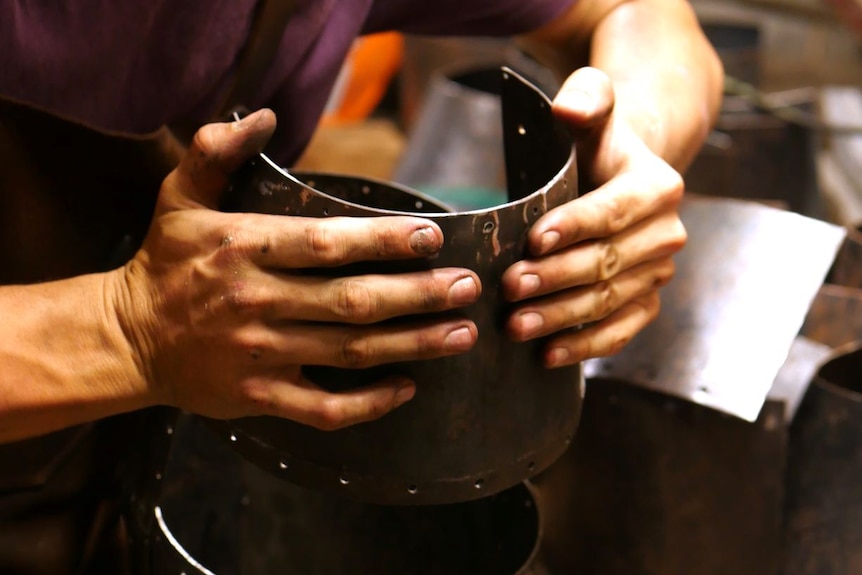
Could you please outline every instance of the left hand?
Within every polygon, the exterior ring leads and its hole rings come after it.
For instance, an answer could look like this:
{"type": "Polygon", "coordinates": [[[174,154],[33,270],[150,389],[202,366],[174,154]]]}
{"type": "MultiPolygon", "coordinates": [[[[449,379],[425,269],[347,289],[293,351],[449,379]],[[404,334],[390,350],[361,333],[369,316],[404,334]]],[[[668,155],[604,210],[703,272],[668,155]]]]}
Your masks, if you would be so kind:
{"type": "MultiPolygon", "coordinates": [[[[503,274],[503,292],[511,302],[521,302],[507,320],[507,331],[518,342],[553,334],[545,346],[543,361],[548,368],[569,365],[589,358],[614,355],[659,314],[659,288],[668,283],[675,272],[671,256],[685,245],[686,234],[677,210],[685,188],[680,174],[647,147],[628,120],[615,107],[614,91],[608,76],[594,68],[582,68],[569,77],[554,102],[554,113],[568,123],[576,135],[581,189],[592,191],[545,214],[532,228],[527,239],[530,258],[514,264],[503,274]]],[[[649,118],[639,118],[649,127],[649,118]]]]}

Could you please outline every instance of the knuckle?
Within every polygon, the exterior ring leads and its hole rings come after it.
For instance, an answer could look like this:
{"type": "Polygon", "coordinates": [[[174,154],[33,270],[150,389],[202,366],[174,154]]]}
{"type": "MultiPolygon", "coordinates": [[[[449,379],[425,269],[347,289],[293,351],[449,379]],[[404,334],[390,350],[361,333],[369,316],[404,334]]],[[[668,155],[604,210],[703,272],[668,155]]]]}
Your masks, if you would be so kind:
{"type": "Polygon", "coordinates": [[[595,346],[592,338],[588,337],[579,337],[570,342],[566,347],[569,348],[570,356],[583,359],[595,357],[598,355],[594,351],[595,346]]]}
{"type": "Polygon", "coordinates": [[[645,319],[647,324],[655,320],[659,315],[661,308],[661,303],[659,293],[656,289],[642,297],[637,299],[633,303],[641,308],[642,315],[645,319]]]}
{"type": "Polygon", "coordinates": [[[393,225],[383,225],[372,228],[370,245],[372,246],[373,253],[379,258],[383,258],[400,252],[403,239],[393,225]]]}
{"type": "Polygon", "coordinates": [[[315,411],[312,415],[312,425],[323,431],[333,431],[341,428],[349,423],[344,403],[336,397],[327,397],[320,402],[316,407],[315,411]]]}
{"type": "Polygon", "coordinates": [[[680,218],[676,216],[670,231],[671,235],[671,245],[675,252],[682,249],[687,242],[688,236],[686,228],[680,218]]]}
{"type": "Polygon", "coordinates": [[[607,355],[615,355],[621,352],[628,344],[633,339],[633,334],[619,334],[612,338],[608,347],[607,352],[606,350],[607,355]]]}
{"type": "Polygon", "coordinates": [[[602,240],[598,242],[598,248],[599,256],[597,262],[596,279],[602,281],[607,280],[614,276],[619,272],[620,266],[620,262],[619,251],[613,241],[609,240],[602,240]]]}
{"type": "Polygon", "coordinates": [[[421,310],[425,312],[431,312],[440,310],[445,308],[448,300],[446,295],[437,290],[430,289],[428,290],[423,290],[420,296],[421,300],[420,302],[421,310]]]}
{"type": "Polygon", "coordinates": [[[346,279],[339,282],[333,307],[333,312],[340,318],[351,323],[368,323],[374,320],[377,309],[375,300],[366,284],[358,280],[346,279]]]}
{"type": "Polygon", "coordinates": [[[437,337],[421,331],[415,338],[414,347],[416,353],[419,357],[426,358],[433,357],[439,354],[442,346],[441,346],[440,341],[437,337]]]}
{"type": "Polygon", "coordinates": [[[427,312],[445,309],[449,300],[449,288],[451,280],[447,278],[434,278],[415,287],[419,298],[418,304],[422,310],[427,312]]]}
{"type": "Polygon", "coordinates": [[[657,268],[653,283],[653,288],[659,288],[668,284],[673,278],[675,274],[675,264],[672,259],[668,258],[657,268]]]}
{"type": "Polygon", "coordinates": [[[246,317],[254,315],[259,306],[258,298],[253,289],[245,282],[236,281],[231,284],[225,296],[225,302],[232,313],[242,317],[246,317]]]}
{"type": "Polygon", "coordinates": [[[240,386],[240,392],[244,402],[248,404],[251,414],[267,414],[276,411],[276,405],[267,385],[265,385],[262,381],[254,379],[250,379],[242,382],[240,386]]]}
{"type": "Polygon", "coordinates": [[[657,318],[660,313],[661,309],[661,301],[660,296],[658,292],[654,292],[649,295],[647,299],[647,305],[646,303],[648,321],[651,322],[657,318]]]}
{"type": "Polygon", "coordinates": [[[684,180],[681,174],[665,163],[662,190],[666,199],[675,204],[682,200],[684,194],[685,184],[684,180]]]}
{"type": "Polygon", "coordinates": [[[247,359],[258,360],[264,355],[264,351],[271,350],[263,338],[247,333],[251,330],[241,330],[233,335],[231,344],[233,348],[238,350],[242,358],[247,359]]]}
{"type": "Polygon", "coordinates": [[[360,337],[349,335],[344,338],[340,347],[339,356],[341,367],[354,368],[360,368],[369,366],[371,354],[370,346],[366,340],[360,337]]]}
{"type": "Polygon", "coordinates": [[[190,149],[194,150],[195,158],[204,161],[208,161],[213,151],[216,147],[216,131],[217,127],[213,124],[206,124],[196,131],[193,137],[190,149]]]}
{"type": "Polygon", "coordinates": [[[253,224],[246,218],[238,218],[233,221],[231,226],[224,228],[221,232],[216,234],[215,237],[218,244],[214,256],[217,264],[227,265],[231,265],[247,259],[249,251],[253,245],[248,230],[253,229],[253,224]]]}
{"type": "Polygon", "coordinates": [[[232,229],[226,231],[218,236],[218,246],[215,255],[216,263],[221,264],[232,264],[243,258],[243,254],[239,246],[238,238],[241,236],[238,231],[232,229]]]}
{"type": "Polygon", "coordinates": [[[600,317],[606,317],[616,310],[619,305],[619,295],[618,288],[614,282],[606,280],[596,285],[596,301],[595,312],[600,317]]]}
{"type": "Polygon", "coordinates": [[[309,231],[305,236],[307,239],[307,248],[310,254],[323,265],[339,265],[346,262],[346,253],[345,246],[336,233],[324,222],[315,222],[310,227],[309,231]]]}
{"type": "Polygon", "coordinates": [[[609,196],[605,199],[604,206],[604,216],[608,234],[615,234],[624,230],[629,224],[629,212],[618,197],[609,196]]]}
{"type": "Polygon", "coordinates": [[[385,403],[381,398],[377,400],[371,400],[366,402],[363,406],[364,408],[360,419],[368,421],[378,419],[387,413],[390,409],[390,404],[385,403]]]}

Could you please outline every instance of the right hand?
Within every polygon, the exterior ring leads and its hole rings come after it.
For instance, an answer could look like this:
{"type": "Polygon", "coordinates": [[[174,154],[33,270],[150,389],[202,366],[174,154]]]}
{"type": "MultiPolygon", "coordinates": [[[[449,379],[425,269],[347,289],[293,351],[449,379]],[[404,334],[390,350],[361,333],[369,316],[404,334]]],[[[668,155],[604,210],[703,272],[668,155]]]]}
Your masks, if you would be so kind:
{"type": "Polygon", "coordinates": [[[180,165],[164,180],[149,233],[136,257],[115,273],[114,306],[141,371],[157,401],[217,419],[272,414],[323,429],[334,429],[378,418],[413,397],[415,386],[409,379],[395,376],[349,392],[329,393],[304,377],[301,368],[304,364],[356,368],[409,360],[435,358],[465,352],[477,341],[477,327],[469,320],[448,318],[394,325],[378,325],[384,319],[453,309],[474,303],[482,290],[477,275],[469,270],[449,268],[416,273],[328,278],[299,273],[305,268],[331,267],[362,261],[429,257],[439,250],[444,240],[439,226],[420,217],[312,218],[223,213],[216,210],[231,173],[264,146],[274,131],[276,117],[266,109],[237,122],[208,125],[199,130],[180,165]]]}

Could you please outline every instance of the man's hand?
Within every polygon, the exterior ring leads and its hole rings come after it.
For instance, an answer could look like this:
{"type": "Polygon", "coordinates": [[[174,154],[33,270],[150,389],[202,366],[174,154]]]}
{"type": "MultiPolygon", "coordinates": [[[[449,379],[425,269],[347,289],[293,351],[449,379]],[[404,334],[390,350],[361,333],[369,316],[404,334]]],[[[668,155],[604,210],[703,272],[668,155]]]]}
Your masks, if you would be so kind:
{"type": "Polygon", "coordinates": [[[215,210],[231,172],[263,147],[275,128],[273,113],[263,110],[233,124],[210,124],[199,131],[183,162],[163,183],[153,224],[141,250],[116,276],[115,309],[139,363],[139,370],[161,402],[220,419],[262,414],[288,418],[323,429],[333,429],[380,417],[413,397],[414,384],[400,376],[346,393],[330,393],[303,377],[303,364],[357,368],[406,360],[434,358],[463,352],[475,345],[477,327],[467,320],[444,319],[394,326],[377,323],[393,317],[449,310],[475,302],[481,290],[477,275],[466,269],[440,269],[425,273],[330,278],[311,275],[304,269],[336,266],[362,261],[429,257],[443,245],[442,231],[433,222],[415,217],[351,218],[310,218],[222,213],[215,210]]]}
{"type": "Polygon", "coordinates": [[[567,80],[553,104],[556,115],[568,123],[577,138],[579,177],[583,196],[546,214],[531,230],[529,247],[531,258],[507,269],[504,279],[504,291],[512,301],[521,302],[507,322],[510,335],[519,341],[552,333],[544,358],[548,366],[566,365],[593,357],[613,355],[659,313],[658,291],[675,273],[671,256],[685,244],[686,235],[676,210],[684,191],[680,173],[693,160],[718,114],[722,95],[723,71],[719,58],[701,30],[696,14],[686,0],[576,0],[557,18],[523,38],[526,47],[567,80]]]}
{"type": "Polygon", "coordinates": [[[530,231],[528,248],[532,257],[514,265],[504,274],[503,287],[509,300],[522,303],[508,320],[507,330],[518,341],[556,333],[547,344],[544,360],[548,367],[567,365],[590,358],[615,354],[659,313],[658,289],[670,280],[675,270],[670,256],[683,247],[687,236],[676,210],[684,190],[681,176],[646,146],[622,119],[614,115],[614,94],[609,78],[597,69],[583,68],[569,77],[554,102],[554,112],[569,124],[576,135],[580,176],[593,191],[546,214],[530,231]],[[583,324],[589,324],[581,330],[570,330],[583,324]]]}

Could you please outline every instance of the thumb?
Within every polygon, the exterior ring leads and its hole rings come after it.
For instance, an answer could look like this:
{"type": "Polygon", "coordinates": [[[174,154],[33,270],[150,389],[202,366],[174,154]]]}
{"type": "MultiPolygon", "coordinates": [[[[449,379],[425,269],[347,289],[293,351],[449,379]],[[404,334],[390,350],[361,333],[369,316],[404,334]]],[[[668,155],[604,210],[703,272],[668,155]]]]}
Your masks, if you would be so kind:
{"type": "Polygon", "coordinates": [[[612,154],[599,153],[601,149],[607,151],[605,138],[615,105],[614,89],[610,78],[602,71],[596,68],[584,67],[571,74],[562,86],[553,103],[553,110],[556,116],[568,126],[576,142],[580,193],[585,193],[609,179],[610,175],[618,170],[619,158],[612,154]]]}
{"type": "Polygon", "coordinates": [[[599,69],[590,67],[585,67],[577,70],[567,78],[553,102],[553,109],[556,115],[561,119],[578,135],[583,136],[600,128],[607,122],[614,108],[615,100],[612,84],[609,77],[599,69]]]}
{"type": "Polygon", "coordinates": [[[274,113],[268,109],[261,109],[237,121],[232,122],[207,124],[198,130],[180,163],[167,179],[163,188],[163,198],[172,208],[193,208],[204,207],[216,210],[232,173],[246,161],[263,150],[275,130],[276,120],[274,113]]]}

